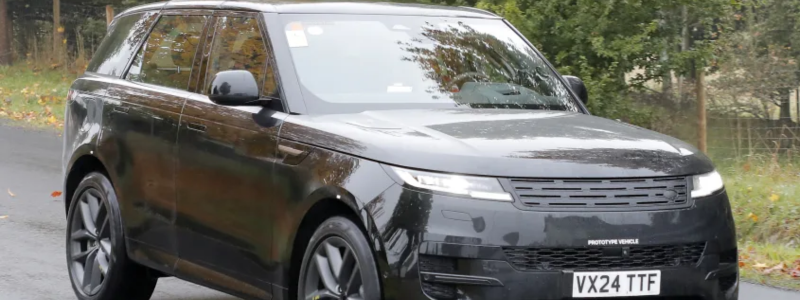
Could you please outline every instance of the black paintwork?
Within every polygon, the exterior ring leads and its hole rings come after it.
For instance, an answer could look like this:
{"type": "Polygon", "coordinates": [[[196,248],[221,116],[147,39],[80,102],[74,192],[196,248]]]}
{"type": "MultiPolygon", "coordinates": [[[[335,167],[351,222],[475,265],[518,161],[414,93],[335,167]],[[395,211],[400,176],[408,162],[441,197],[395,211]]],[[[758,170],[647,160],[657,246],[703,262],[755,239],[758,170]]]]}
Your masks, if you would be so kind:
{"type": "MultiPolygon", "coordinates": [[[[638,238],[641,245],[704,242],[708,245],[698,266],[664,269],[664,295],[697,295],[712,299],[736,299],[737,287],[722,291],[719,278],[737,276],[735,231],[726,193],[693,200],[690,208],[632,212],[552,212],[523,210],[511,203],[468,199],[416,191],[403,186],[387,169],[388,165],[453,173],[501,177],[552,178],[615,178],[685,176],[713,171],[710,160],[691,146],[676,139],[616,121],[570,112],[503,110],[393,110],[334,115],[306,115],[305,104],[275,17],[278,13],[313,13],[317,12],[440,15],[498,18],[480,10],[389,4],[281,4],[229,1],[176,1],[134,8],[123,15],[145,11],[210,15],[223,10],[264,11],[263,25],[274,55],[283,104],[275,106],[219,106],[198,92],[203,72],[196,72],[187,92],[87,72],[73,84],[67,107],[64,140],[65,199],[70,199],[76,183],[89,169],[107,173],[119,197],[129,256],[137,262],[168,274],[247,298],[288,300],[305,242],[301,239],[330,213],[344,214],[360,222],[375,252],[387,299],[424,299],[417,262],[420,254],[452,258],[457,266],[450,274],[424,274],[427,281],[456,283],[464,299],[526,299],[533,294],[550,300],[569,297],[571,273],[554,271],[518,272],[507,262],[501,247],[584,247],[589,239],[638,238]]],[[[206,65],[206,49],[195,56],[195,72],[206,65]]]]}

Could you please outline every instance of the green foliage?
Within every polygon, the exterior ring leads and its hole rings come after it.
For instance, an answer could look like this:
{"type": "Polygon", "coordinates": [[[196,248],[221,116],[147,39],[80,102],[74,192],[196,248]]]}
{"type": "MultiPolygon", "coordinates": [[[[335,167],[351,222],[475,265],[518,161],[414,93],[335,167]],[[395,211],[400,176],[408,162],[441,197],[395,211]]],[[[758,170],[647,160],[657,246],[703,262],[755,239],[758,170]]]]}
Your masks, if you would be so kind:
{"type": "Polygon", "coordinates": [[[475,6],[495,12],[509,20],[564,74],[580,76],[585,82],[590,92],[590,109],[593,113],[610,118],[621,118],[633,123],[646,126],[651,112],[634,104],[628,95],[629,91],[643,89],[643,83],[650,80],[658,80],[669,71],[678,74],[690,74],[695,64],[702,65],[714,58],[714,44],[711,40],[718,35],[717,30],[724,28],[730,13],[738,4],[729,0],[650,1],[646,0],[612,1],[578,0],[569,1],[553,0],[480,0],[475,6]],[[681,14],[684,5],[688,11],[687,19],[694,43],[690,49],[683,51],[679,48],[684,21],[681,14]],[[629,80],[625,80],[625,75],[635,70],[642,70],[640,74],[629,80]]]}

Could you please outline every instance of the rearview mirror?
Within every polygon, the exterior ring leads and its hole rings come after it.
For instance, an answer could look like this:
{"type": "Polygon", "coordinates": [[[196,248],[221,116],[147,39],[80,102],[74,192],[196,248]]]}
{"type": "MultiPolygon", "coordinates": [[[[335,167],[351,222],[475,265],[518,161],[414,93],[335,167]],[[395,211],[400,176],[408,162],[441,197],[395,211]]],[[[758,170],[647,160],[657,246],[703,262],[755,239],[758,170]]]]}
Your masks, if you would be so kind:
{"type": "Polygon", "coordinates": [[[569,75],[562,76],[567,82],[570,88],[579,98],[584,104],[588,104],[588,92],[582,80],[578,77],[569,75]]]}
{"type": "Polygon", "coordinates": [[[261,105],[259,100],[260,96],[259,88],[254,76],[249,71],[243,70],[230,70],[217,73],[212,80],[209,96],[210,100],[219,105],[234,106],[261,105]]]}

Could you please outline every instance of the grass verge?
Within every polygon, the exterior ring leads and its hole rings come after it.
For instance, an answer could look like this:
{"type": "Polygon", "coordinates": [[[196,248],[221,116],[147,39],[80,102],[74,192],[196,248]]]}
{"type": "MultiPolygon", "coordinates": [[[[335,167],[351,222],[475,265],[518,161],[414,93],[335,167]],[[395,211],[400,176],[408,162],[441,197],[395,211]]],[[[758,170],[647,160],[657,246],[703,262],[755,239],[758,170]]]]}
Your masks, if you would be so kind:
{"type": "Polygon", "coordinates": [[[54,70],[38,70],[27,65],[20,64],[13,66],[0,66],[0,118],[6,118],[27,126],[59,129],[63,128],[64,102],[70,86],[76,76],[68,73],[54,70]]]}
{"type": "Polygon", "coordinates": [[[800,290],[800,183],[800,163],[791,161],[778,161],[770,157],[752,157],[745,160],[717,160],[717,166],[723,175],[736,223],[739,244],[741,275],[743,279],[764,284],[800,290]]]}

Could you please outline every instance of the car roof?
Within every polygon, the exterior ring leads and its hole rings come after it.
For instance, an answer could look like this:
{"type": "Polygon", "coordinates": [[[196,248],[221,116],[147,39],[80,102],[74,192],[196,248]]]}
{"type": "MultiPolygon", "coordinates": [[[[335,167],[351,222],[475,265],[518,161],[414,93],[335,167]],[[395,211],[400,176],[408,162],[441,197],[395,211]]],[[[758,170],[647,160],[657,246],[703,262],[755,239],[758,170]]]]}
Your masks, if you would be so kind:
{"type": "Polygon", "coordinates": [[[479,18],[500,19],[497,15],[487,11],[475,8],[400,3],[352,2],[336,2],[292,0],[175,0],[166,2],[152,3],[131,8],[119,15],[124,15],[137,12],[167,9],[213,9],[246,11],[267,12],[287,14],[345,14],[378,15],[430,16],[479,18]]]}

